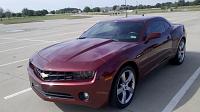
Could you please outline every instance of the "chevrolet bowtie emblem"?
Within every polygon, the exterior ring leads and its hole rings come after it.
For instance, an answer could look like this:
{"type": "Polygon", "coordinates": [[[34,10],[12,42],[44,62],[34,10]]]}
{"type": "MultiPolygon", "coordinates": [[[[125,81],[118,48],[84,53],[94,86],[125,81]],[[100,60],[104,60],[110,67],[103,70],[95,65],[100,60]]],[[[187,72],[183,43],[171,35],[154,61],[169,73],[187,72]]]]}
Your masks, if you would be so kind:
{"type": "Polygon", "coordinates": [[[41,78],[46,78],[50,75],[44,73],[40,73],[40,75],[43,77],[41,78]]]}

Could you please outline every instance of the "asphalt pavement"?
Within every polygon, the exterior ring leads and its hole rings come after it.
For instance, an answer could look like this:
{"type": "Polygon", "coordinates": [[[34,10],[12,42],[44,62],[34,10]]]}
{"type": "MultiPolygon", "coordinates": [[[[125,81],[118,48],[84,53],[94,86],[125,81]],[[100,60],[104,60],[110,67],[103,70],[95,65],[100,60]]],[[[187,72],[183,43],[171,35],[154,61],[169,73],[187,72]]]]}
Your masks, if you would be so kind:
{"type": "Polygon", "coordinates": [[[172,111],[179,112],[200,112],[200,73],[200,12],[175,12],[173,13],[160,13],[150,14],[148,15],[162,16],[174,23],[180,23],[185,25],[187,33],[187,50],[185,62],[181,66],[177,66],[168,64],[163,65],[153,71],[138,84],[134,100],[129,107],[122,110],[117,110],[108,106],[98,109],[94,109],[82,106],[60,104],[58,103],[46,102],[40,99],[30,88],[27,72],[26,70],[29,57],[39,50],[53,44],[77,38],[86,30],[97,22],[100,21],[121,17],[113,16],[95,16],[91,18],[71,20],[53,20],[42,22],[7,25],[0,25],[0,112],[168,112],[172,111]]]}

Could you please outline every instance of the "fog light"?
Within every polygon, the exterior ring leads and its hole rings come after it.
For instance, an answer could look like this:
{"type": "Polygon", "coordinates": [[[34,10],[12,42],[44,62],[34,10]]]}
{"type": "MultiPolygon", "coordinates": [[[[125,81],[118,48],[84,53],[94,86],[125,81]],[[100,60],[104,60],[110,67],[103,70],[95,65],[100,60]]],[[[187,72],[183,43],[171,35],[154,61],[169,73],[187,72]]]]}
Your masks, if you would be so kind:
{"type": "Polygon", "coordinates": [[[87,101],[89,100],[89,94],[85,92],[80,92],[79,95],[80,100],[87,101]]]}

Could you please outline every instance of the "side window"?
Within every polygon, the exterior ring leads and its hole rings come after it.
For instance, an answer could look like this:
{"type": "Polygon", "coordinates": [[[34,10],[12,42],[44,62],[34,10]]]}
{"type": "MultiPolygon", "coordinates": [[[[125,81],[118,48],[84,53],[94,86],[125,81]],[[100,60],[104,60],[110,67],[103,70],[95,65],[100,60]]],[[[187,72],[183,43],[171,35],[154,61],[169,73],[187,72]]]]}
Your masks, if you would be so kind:
{"type": "Polygon", "coordinates": [[[167,31],[170,27],[169,23],[163,21],[163,23],[165,31],[167,31]]]}
{"type": "Polygon", "coordinates": [[[165,32],[164,23],[163,21],[153,21],[155,22],[151,22],[148,27],[147,31],[147,35],[148,34],[155,32],[159,32],[161,33],[165,32]]]}

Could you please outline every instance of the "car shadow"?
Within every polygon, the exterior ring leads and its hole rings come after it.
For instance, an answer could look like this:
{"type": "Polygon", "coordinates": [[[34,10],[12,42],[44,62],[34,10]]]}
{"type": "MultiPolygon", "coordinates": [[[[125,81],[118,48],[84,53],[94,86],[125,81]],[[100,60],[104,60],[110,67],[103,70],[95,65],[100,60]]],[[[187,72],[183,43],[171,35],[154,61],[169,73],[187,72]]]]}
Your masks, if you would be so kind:
{"type": "MultiPolygon", "coordinates": [[[[55,104],[64,112],[95,112],[148,112],[161,112],[180,89],[184,84],[193,74],[200,65],[200,53],[196,52],[187,52],[185,61],[182,65],[178,66],[169,64],[164,64],[154,70],[147,76],[137,85],[136,92],[134,99],[134,101],[127,108],[120,110],[118,110],[108,106],[98,109],[94,109],[82,106],[70,105],[61,104],[57,103],[55,104]]],[[[200,77],[198,77],[198,78],[194,83],[190,89],[178,104],[175,109],[177,109],[185,104],[196,92],[199,89],[200,85],[200,77]]]]}

